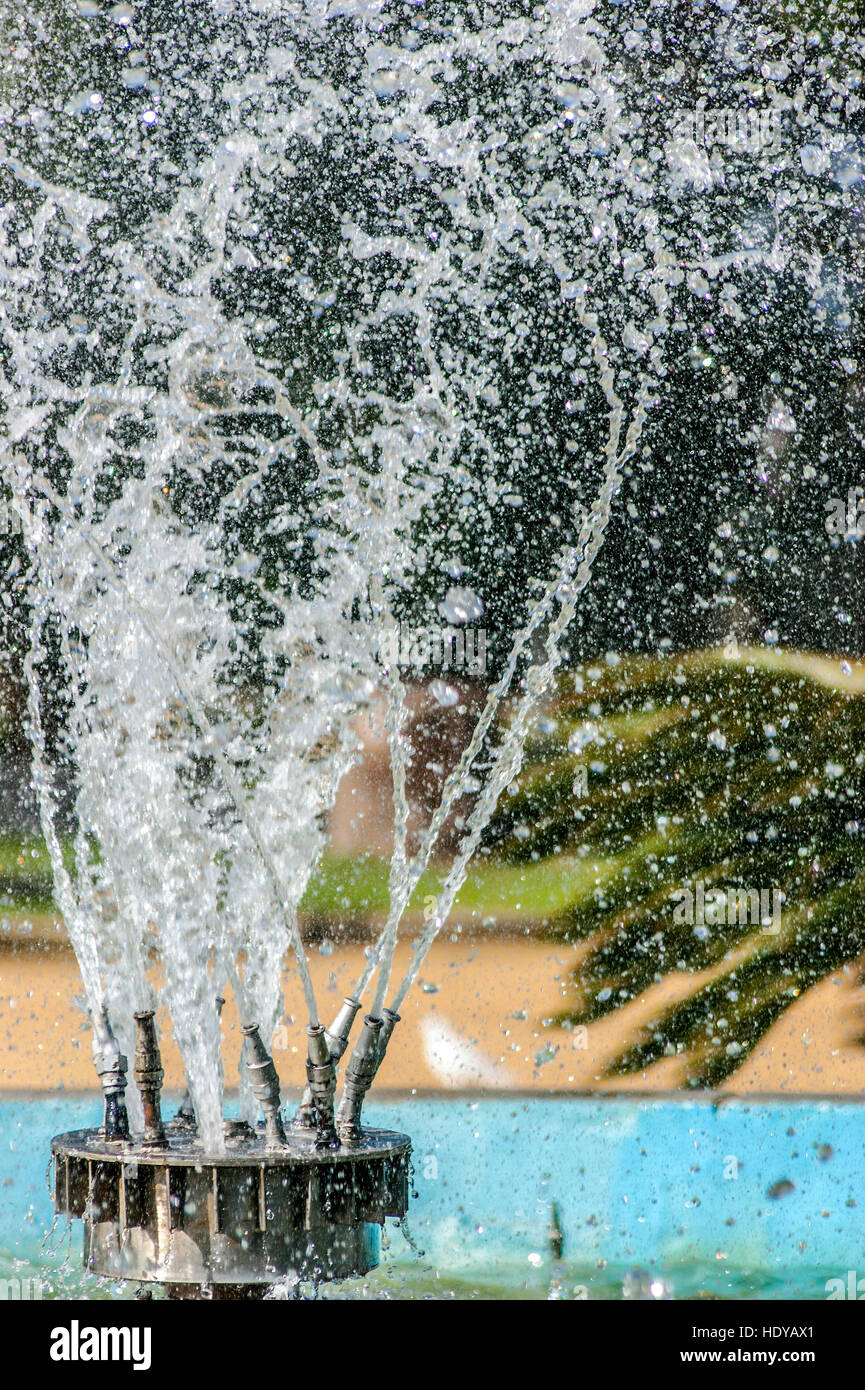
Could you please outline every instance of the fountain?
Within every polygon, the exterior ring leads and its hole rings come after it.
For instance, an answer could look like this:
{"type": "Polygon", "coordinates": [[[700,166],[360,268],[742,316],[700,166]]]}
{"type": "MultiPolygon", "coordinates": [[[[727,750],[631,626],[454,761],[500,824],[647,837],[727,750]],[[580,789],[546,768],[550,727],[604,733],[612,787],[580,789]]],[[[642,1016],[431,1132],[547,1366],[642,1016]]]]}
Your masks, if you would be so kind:
{"type": "MultiPolygon", "coordinates": [[[[624,481],[643,460],[643,428],[685,339],[693,370],[709,370],[715,327],[700,322],[712,295],[735,326],[749,278],[789,276],[819,290],[820,249],[796,238],[811,216],[818,155],[782,149],[773,166],[772,225],[767,234],[753,149],[726,143],[732,173],[706,147],[705,125],[643,98],[665,45],[640,21],[605,31],[589,1],[504,6],[495,20],[434,5],[409,20],[378,4],[218,3],[213,45],[193,11],[85,1],[66,19],[89,58],[48,112],[47,82],[0,150],[0,168],[14,195],[2,214],[4,431],[0,459],[26,549],[28,711],[34,782],[59,907],[79,962],[104,1100],[103,1126],[53,1139],[55,1210],[84,1222],[87,1269],[187,1296],[240,1297],[291,1276],[321,1282],[374,1269],[381,1224],[408,1215],[411,1138],[363,1124],[363,1111],[406,997],[447,920],[500,799],[515,783],[532,723],[566,655],[566,641],[624,481]],[[477,724],[443,783],[439,804],[412,844],[406,788],[406,686],[390,636],[403,618],[432,613],[451,635],[486,611],[467,577],[472,536],[500,512],[516,515],[533,480],[551,487],[521,612],[498,641],[477,724]],[[357,718],[383,699],[393,781],[393,842],[386,923],[330,1026],[321,1021],[297,909],[326,844],[326,814],[358,753],[357,718]],[[290,949],[305,997],[306,1086],[294,1117],[285,1116],[270,1042],[281,1011],[281,967],[290,949]],[[400,926],[457,804],[466,805],[457,848],[401,981],[392,979],[400,926]],[[226,1117],[219,1007],[230,991],[244,1024],[238,1117],[226,1117]],[[176,1117],[163,1118],[156,1012],[172,1024],[189,1091],[176,1117]],[[532,299],[554,305],[553,325],[533,343],[532,299]],[[719,211],[708,217],[692,203],[717,185],[719,211]],[[756,202],[727,236],[743,187],[756,202]]],[[[805,119],[778,64],[764,60],[768,120],[753,127],[769,145],[805,119]]],[[[764,457],[796,431],[778,388],[764,457]]],[[[721,6],[729,67],[738,72],[734,6],[721,6]]],[[[441,703],[459,698],[440,680],[441,703]]]]}
{"type": "MultiPolygon", "coordinates": [[[[290,1275],[317,1282],[368,1273],[378,1262],[378,1228],[388,1216],[403,1218],[407,1211],[410,1144],[406,1136],[375,1129],[359,1131],[356,1121],[347,1118],[335,1132],[333,1110],[333,1056],[346,1037],[320,1028],[311,1032],[308,1072],[315,1113],[312,1124],[300,1112],[287,1137],[281,1116],[279,1080],[255,1025],[244,1027],[244,1047],[251,1089],[263,1112],[264,1122],[256,1128],[244,1121],[226,1121],[224,1153],[210,1156],[201,1147],[195,1127],[182,1113],[164,1125],[160,1113],[161,1062],[151,1011],[136,1014],[135,1076],[144,1109],[144,1133],[132,1141],[123,1103],[126,1062],[105,1024],[107,1048],[99,1056],[105,1096],[105,1121],[101,1130],[65,1134],[53,1139],[55,1210],[85,1223],[85,1267],[108,1278],[162,1284],[175,1297],[199,1297],[203,1288],[214,1299],[247,1297],[290,1275]]],[[[365,1075],[348,1072],[347,1092],[354,1081],[361,1096],[365,1075]]],[[[375,1042],[377,1020],[368,1019],[365,1027],[375,1042]]],[[[342,1017],[354,1017],[353,1000],[342,1017]]]]}

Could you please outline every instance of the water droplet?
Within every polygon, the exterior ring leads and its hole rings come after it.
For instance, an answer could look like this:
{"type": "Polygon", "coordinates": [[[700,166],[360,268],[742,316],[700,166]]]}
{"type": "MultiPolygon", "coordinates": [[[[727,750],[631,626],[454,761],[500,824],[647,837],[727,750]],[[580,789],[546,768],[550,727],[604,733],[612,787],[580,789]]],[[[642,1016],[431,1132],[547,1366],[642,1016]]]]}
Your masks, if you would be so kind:
{"type": "Polygon", "coordinates": [[[429,693],[436,702],[443,707],[453,707],[459,702],[459,691],[440,679],[434,679],[428,686],[429,693]]]}
{"type": "Polygon", "coordinates": [[[147,83],[149,75],[147,68],[143,67],[128,67],[121,70],[121,82],[124,87],[129,90],[136,90],[144,87],[147,83]]]}
{"type": "Polygon", "coordinates": [[[438,612],[447,622],[459,624],[466,623],[481,617],[484,611],[483,601],[470,588],[455,586],[448,590],[444,600],[438,604],[438,612]]]}

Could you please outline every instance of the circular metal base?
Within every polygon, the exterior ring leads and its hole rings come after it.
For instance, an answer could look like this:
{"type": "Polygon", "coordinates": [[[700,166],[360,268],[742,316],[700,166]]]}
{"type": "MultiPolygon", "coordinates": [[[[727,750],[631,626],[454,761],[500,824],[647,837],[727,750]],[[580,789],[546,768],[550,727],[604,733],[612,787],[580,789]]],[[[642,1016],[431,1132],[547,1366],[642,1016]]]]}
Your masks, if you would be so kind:
{"type": "Polygon", "coordinates": [[[178,1286],[215,1288],[270,1284],[289,1275],[321,1281],[366,1274],[379,1264],[379,1232],[386,1216],[405,1216],[408,1204],[408,1169],[411,1144],[407,1136],[384,1130],[365,1130],[357,1144],[322,1150],[315,1148],[315,1132],[290,1129],[285,1147],[275,1150],[265,1147],[263,1127],[229,1126],[224,1155],[205,1155],[193,1129],[169,1123],[167,1147],[151,1148],[135,1142],[106,1142],[100,1130],[74,1131],[52,1139],[55,1210],[84,1221],[84,1267],[107,1277],[178,1286]]]}

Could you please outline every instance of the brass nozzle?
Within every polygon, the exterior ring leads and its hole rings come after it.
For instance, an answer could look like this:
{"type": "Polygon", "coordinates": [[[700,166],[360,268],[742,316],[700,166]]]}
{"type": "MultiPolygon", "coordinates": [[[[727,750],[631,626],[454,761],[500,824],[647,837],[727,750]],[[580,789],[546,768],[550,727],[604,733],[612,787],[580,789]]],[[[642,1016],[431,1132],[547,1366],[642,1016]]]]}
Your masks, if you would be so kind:
{"type": "Polygon", "coordinates": [[[385,1007],[382,1011],[383,1025],[379,1036],[378,1055],[376,1070],[377,1072],[385,1056],[390,1039],[397,1024],[402,1017],[390,1008],[385,1007]]]}
{"type": "Polygon", "coordinates": [[[153,1010],[134,1013],[136,1029],[136,1045],[134,1057],[134,1068],[135,1080],[141,1095],[144,1117],[144,1144],[153,1147],[165,1147],[167,1143],[161,1112],[160,1092],[164,1076],[155,1027],[153,1010]]]}
{"type": "Polygon", "coordinates": [[[331,1056],[335,1062],[342,1058],[347,1048],[349,1035],[360,1006],[360,1001],[354,997],[346,996],[333,1022],[325,1031],[325,1035],[331,1056]]]}

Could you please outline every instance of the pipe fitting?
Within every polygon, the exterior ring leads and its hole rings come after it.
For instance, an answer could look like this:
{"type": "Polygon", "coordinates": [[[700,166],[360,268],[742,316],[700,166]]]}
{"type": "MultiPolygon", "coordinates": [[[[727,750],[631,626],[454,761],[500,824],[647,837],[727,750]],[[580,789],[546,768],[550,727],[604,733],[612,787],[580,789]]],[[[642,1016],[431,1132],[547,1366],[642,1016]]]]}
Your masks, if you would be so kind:
{"type": "Polygon", "coordinates": [[[337,1116],[337,1125],[340,1137],[344,1143],[357,1142],[361,1136],[360,1118],[364,1099],[376,1073],[379,1057],[379,1039],[385,1020],[368,1015],[364,1019],[362,1031],[346,1068],[344,1090],[337,1116]]]}
{"type": "Polygon", "coordinates": [[[126,1055],[122,1054],[108,1017],[107,1010],[103,1009],[93,1021],[92,1053],[97,1072],[100,1076],[104,1100],[103,1135],[107,1142],[126,1142],[130,1136],[128,1115],[125,1102],[128,1061],[126,1055]]]}
{"type": "Polygon", "coordinates": [[[266,1142],[271,1149],[285,1147],[286,1141],[280,1110],[280,1082],[275,1066],[261,1039],[258,1024],[244,1025],[243,1058],[252,1093],[263,1110],[266,1142]]]}
{"type": "Polygon", "coordinates": [[[134,1075],[141,1097],[144,1116],[144,1144],[149,1147],[167,1147],[167,1140],[161,1115],[160,1093],[164,1076],[154,1021],[154,1011],[135,1012],[136,1044],[134,1059],[134,1075]]]}

